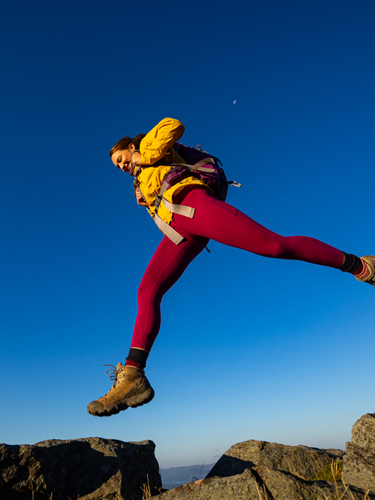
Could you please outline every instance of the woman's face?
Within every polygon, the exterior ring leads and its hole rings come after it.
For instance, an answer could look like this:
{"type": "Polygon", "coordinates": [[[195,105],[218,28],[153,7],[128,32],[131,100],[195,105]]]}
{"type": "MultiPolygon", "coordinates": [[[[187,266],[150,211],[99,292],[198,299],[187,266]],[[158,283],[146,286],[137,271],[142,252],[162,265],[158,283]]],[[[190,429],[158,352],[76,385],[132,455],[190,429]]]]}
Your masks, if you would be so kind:
{"type": "Polygon", "coordinates": [[[130,144],[128,148],[128,149],[116,151],[111,157],[111,159],[115,166],[116,166],[125,172],[129,172],[130,170],[130,164],[135,148],[134,144],[130,144]]]}

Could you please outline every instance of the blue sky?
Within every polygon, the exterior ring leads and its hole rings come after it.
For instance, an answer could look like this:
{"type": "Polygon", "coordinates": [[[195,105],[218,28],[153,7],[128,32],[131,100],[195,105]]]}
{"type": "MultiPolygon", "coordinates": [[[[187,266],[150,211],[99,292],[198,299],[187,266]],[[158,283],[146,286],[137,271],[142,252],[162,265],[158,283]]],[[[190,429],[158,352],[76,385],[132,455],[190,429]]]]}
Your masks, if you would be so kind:
{"type": "Polygon", "coordinates": [[[142,8],[118,1],[21,1],[1,7],[1,141],[0,201],[1,258],[0,321],[1,327],[0,384],[3,406],[0,418],[0,442],[16,444],[94,436],[133,441],[153,439],[160,467],[214,462],[231,444],[249,439],[344,449],[354,422],[364,413],[373,412],[374,289],[338,271],[299,262],[272,260],[210,242],[211,253],[202,253],[162,302],[162,329],[148,360],[147,374],[157,394],[151,404],[100,420],[87,414],[86,405],[109,390],[110,382],[102,365],[126,360],[136,313],[136,294],[139,281],[162,235],[144,209],[135,204],[131,179],[112,165],[107,152],[120,137],[149,131],[163,117],[179,118],[187,127],[182,141],[188,145],[200,144],[223,161],[228,178],[242,182],[242,189],[231,188],[227,201],[279,234],[313,236],[350,253],[362,255],[375,253],[373,224],[375,140],[375,4],[371,1],[238,1],[142,2],[142,8]]]}

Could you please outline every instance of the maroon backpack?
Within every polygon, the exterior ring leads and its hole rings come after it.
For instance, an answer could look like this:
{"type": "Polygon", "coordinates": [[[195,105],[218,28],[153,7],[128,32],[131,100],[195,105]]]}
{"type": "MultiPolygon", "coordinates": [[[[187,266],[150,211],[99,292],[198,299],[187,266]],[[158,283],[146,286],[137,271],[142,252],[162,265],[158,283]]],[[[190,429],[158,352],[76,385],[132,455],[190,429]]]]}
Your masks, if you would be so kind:
{"type": "Polygon", "coordinates": [[[184,205],[178,205],[170,203],[163,197],[164,192],[177,183],[188,177],[195,177],[203,181],[207,186],[211,188],[216,197],[221,201],[225,201],[229,184],[240,186],[237,182],[227,180],[220,160],[206,152],[201,150],[199,146],[195,148],[185,146],[177,141],[172,148],[185,160],[186,164],[172,164],[171,168],[165,176],[160,190],[155,202],[155,222],[165,235],[169,237],[175,244],[179,244],[184,238],[170,226],[163,221],[157,214],[160,203],[163,200],[164,205],[172,212],[191,218],[194,218],[195,209],[184,205]]]}

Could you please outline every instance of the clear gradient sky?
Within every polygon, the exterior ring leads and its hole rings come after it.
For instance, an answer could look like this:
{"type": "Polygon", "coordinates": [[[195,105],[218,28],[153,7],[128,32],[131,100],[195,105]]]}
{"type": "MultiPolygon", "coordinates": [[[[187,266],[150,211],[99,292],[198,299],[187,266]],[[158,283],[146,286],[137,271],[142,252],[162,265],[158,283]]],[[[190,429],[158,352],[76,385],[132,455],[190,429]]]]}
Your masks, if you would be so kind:
{"type": "Polygon", "coordinates": [[[107,152],[120,137],[146,132],[165,116],[180,119],[187,127],[182,143],[198,145],[222,159],[228,178],[242,182],[242,189],[231,188],[227,201],[278,234],[314,236],[345,251],[362,255],[375,253],[374,212],[375,166],[375,3],[371,0],[293,0],[154,2],[21,0],[3,3],[0,16],[1,86],[0,257],[1,261],[0,442],[16,444],[94,436],[131,441],[154,439],[160,467],[212,463],[234,443],[249,439],[343,449],[355,421],[364,413],[375,411],[374,392],[374,289],[339,271],[303,263],[267,259],[213,243],[196,260],[162,302],[162,329],[148,360],[147,374],[157,394],[151,404],[103,419],[87,415],[86,406],[111,388],[103,364],[125,362],[136,314],[136,292],[143,273],[162,235],[145,210],[135,204],[131,179],[112,165],[107,152]]]}

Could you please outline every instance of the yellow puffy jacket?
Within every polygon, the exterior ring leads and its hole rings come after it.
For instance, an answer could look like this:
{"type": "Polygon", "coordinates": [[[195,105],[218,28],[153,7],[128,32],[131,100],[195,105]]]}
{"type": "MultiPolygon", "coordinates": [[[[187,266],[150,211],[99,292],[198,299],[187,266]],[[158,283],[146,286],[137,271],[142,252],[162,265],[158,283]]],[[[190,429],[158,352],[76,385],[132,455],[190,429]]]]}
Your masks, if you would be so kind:
{"type": "MultiPolygon", "coordinates": [[[[160,191],[164,176],[170,169],[172,163],[185,163],[184,159],[180,157],[171,147],[183,136],[185,128],[183,124],[175,119],[169,118],[165,118],[154,127],[142,140],[140,144],[140,149],[142,166],[136,168],[134,172],[137,186],[148,206],[148,211],[153,218],[155,217],[155,200],[160,191]]],[[[205,186],[204,182],[194,177],[189,177],[174,185],[164,192],[163,197],[168,201],[173,203],[173,197],[188,185],[196,184],[205,186]]],[[[173,215],[161,201],[158,212],[158,216],[169,225],[173,215]]]]}

